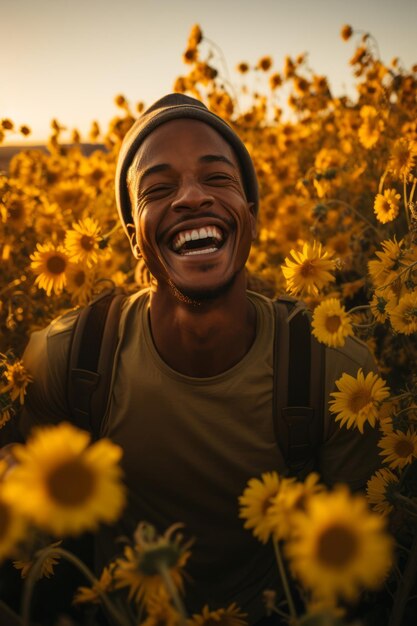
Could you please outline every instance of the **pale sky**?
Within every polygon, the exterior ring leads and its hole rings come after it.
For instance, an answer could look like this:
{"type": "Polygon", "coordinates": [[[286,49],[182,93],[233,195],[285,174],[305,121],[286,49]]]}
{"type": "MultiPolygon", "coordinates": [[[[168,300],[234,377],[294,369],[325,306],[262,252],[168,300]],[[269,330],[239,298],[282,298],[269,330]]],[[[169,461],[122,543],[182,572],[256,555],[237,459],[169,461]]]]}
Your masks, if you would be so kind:
{"type": "MultiPolygon", "coordinates": [[[[0,40],[0,118],[10,117],[17,125],[27,123],[32,129],[31,141],[44,140],[49,133],[50,120],[54,117],[70,128],[76,127],[86,136],[92,120],[96,119],[104,126],[118,112],[112,100],[120,92],[133,103],[141,99],[149,104],[171,90],[175,77],[187,70],[181,59],[191,25],[199,23],[205,35],[221,47],[230,71],[242,59],[254,65],[261,55],[270,54],[278,71],[282,68],[284,56],[308,52],[310,65],[317,73],[327,75],[334,91],[338,93],[352,85],[348,62],[355,48],[353,41],[342,42],[339,29],[346,23],[374,35],[378,42],[382,60],[388,62],[397,55],[407,68],[417,62],[417,0],[140,0],[0,0],[1,35],[0,40]]],[[[18,139],[10,135],[10,142],[18,139]]]]}

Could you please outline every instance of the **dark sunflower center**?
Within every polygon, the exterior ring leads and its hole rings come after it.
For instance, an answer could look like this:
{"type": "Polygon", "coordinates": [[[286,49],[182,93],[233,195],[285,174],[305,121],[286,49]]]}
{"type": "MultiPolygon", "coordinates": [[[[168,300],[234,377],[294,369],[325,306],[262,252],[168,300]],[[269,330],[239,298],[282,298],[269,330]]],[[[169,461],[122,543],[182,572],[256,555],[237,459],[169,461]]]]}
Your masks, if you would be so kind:
{"type": "Polygon", "coordinates": [[[363,389],[352,394],[352,395],[349,401],[349,407],[353,413],[357,413],[367,405],[371,401],[371,397],[368,391],[363,389]]]}
{"type": "Polygon", "coordinates": [[[357,536],[353,533],[351,529],[343,525],[337,525],[335,524],[324,531],[319,539],[317,547],[317,555],[319,560],[326,566],[336,569],[341,569],[349,564],[356,555],[359,548],[357,536]]]}
{"type": "Polygon", "coordinates": [[[300,274],[305,278],[309,277],[309,276],[315,272],[315,268],[314,264],[310,261],[305,261],[301,266],[300,270],[300,274]]]}
{"type": "Polygon", "coordinates": [[[277,494],[272,494],[272,495],[264,499],[264,500],[262,503],[261,509],[263,515],[266,515],[268,510],[271,506],[273,503],[274,496],[277,494]]]}
{"type": "Polygon", "coordinates": [[[0,537],[2,538],[7,532],[8,528],[10,524],[10,511],[7,505],[4,503],[0,501],[0,537]]]}
{"type": "Polygon", "coordinates": [[[55,274],[60,274],[64,272],[66,268],[66,261],[63,257],[56,255],[58,256],[52,256],[48,259],[46,263],[47,269],[50,273],[55,274]]]}
{"type": "Polygon", "coordinates": [[[333,316],[328,316],[326,319],[325,325],[328,332],[333,333],[337,332],[340,327],[341,323],[340,316],[336,315],[331,315],[333,316]]]}
{"type": "Polygon", "coordinates": [[[47,487],[51,498],[63,507],[79,506],[83,505],[90,497],[94,491],[96,479],[90,468],[80,459],[76,459],[59,464],[50,474],[47,479],[47,487]]]}
{"type": "Polygon", "coordinates": [[[82,235],[81,239],[80,240],[80,245],[82,249],[88,252],[91,251],[94,247],[94,239],[90,236],[86,235],[82,235]]]}
{"type": "Polygon", "coordinates": [[[395,451],[398,456],[402,458],[405,458],[412,454],[414,450],[414,446],[413,445],[410,441],[405,440],[401,440],[396,442],[395,447],[395,451]]]}

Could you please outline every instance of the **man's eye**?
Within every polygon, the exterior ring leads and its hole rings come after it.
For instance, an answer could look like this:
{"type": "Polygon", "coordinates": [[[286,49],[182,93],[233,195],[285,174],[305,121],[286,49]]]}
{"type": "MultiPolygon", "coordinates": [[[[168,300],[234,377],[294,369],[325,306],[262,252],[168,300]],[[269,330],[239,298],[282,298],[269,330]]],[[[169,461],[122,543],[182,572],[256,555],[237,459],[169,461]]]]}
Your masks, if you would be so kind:
{"type": "Polygon", "coordinates": [[[215,182],[230,181],[231,179],[230,175],[222,173],[218,173],[210,175],[206,179],[210,182],[215,182]]]}
{"type": "Polygon", "coordinates": [[[149,196],[162,195],[168,193],[172,190],[172,185],[164,184],[160,184],[152,186],[144,191],[144,195],[149,196]]]}

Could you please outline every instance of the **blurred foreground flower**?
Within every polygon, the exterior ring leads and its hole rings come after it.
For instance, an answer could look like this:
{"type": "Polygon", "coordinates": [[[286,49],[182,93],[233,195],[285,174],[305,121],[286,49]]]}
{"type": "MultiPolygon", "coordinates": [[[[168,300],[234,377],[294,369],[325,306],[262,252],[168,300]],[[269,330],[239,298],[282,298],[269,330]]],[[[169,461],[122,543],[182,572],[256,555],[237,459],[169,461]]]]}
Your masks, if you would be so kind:
{"type": "Polygon", "coordinates": [[[266,543],[270,537],[272,532],[272,527],[268,515],[268,510],[272,505],[274,496],[278,494],[283,480],[278,475],[276,472],[267,472],[262,474],[261,479],[254,478],[250,479],[247,486],[239,500],[241,506],[240,517],[245,519],[244,527],[248,529],[253,529],[253,533],[262,543],[266,543]]]}
{"type": "Polygon", "coordinates": [[[108,593],[114,589],[114,582],[110,567],[105,567],[102,572],[99,580],[94,586],[90,587],[83,586],[79,587],[74,597],[73,602],[75,604],[80,604],[89,603],[98,604],[100,601],[99,589],[101,592],[108,593]]]}
{"type": "Polygon", "coordinates": [[[340,597],[350,601],[355,600],[364,589],[376,589],[381,586],[391,566],[393,545],[392,539],[385,531],[384,520],[378,515],[368,511],[365,499],[361,496],[351,496],[346,487],[340,486],[332,492],[318,494],[307,502],[306,512],[293,516],[294,530],[286,547],[286,551],[292,570],[306,588],[312,591],[316,597],[336,602],[340,597]]]}
{"type": "Polygon", "coordinates": [[[133,546],[125,546],[123,557],[117,559],[114,566],[115,588],[129,588],[129,599],[134,600],[136,604],[146,603],[150,597],[164,591],[166,587],[166,573],[177,590],[183,591],[183,569],[191,553],[189,552],[190,543],[183,545],[182,541],[183,537],[178,531],[181,525],[177,524],[170,527],[163,536],[158,536],[154,528],[150,525],[143,522],[138,526],[134,536],[135,542],[133,546]]]}
{"type": "Polygon", "coordinates": [[[0,559],[13,556],[16,552],[17,545],[25,536],[27,525],[24,519],[18,514],[13,506],[4,495],[4,484],[0,482],[0,559]]]}
{"type": "Polygon", "coordinates": [[[101,522],[112,523],[119,517],[125,503],[125,490],[121,482],[121,471],[118,465],[122,453],[119,447],[104,438],[89,446],[90,435],[65,422],[57,426],[37,428],[25,446],[17,445],[12,449],[18,463],[10,473],[4,485],[4,489],[7,499],[20,514],[28,518],[39,528],[56,535],[75,535],[87,530],[95,530],[101,522]]]}
{"type": "MultiPolygon", "coordinates": [[[[54,567],[58,564],[59,560],[55,555],[51,554],[50,556],[43,561],[41,569],[38,575],[38,578],[50,578],[54,573],[54,567]]],[[[22,559],[13,561],[13,565],[15,569],[20,570],[21,574],[21,578],[26,578],[29,574],[34,564],[34,560],[30,559],[22,559]]],[[[62,541],[58,541],[54,543],[47,547],[52,549],[57,548],[61,545],[62,541]]]]}
{"type": "Polygon", "coordinates": [[[247,615],[240,610],[236,603],[232,603],[226,608],[210,611],[208,605],[204,606],[200,614],[195,614],[187,621],[187,626],[244,626],[248,623],[246,619],[247,615]]]}

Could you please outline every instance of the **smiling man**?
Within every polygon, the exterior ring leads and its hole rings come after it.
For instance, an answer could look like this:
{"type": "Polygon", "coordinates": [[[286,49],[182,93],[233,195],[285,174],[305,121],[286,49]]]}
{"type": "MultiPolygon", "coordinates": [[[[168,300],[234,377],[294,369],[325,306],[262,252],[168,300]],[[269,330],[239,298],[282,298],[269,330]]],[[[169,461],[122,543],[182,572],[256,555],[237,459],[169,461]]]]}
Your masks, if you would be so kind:
{"type": "MultiPolygon", "coordinates": [[[[124,449],[122,463],[130,496],[128,510],[116,530],[105,529],[96,539],[99,566],[114,554],[114,535],[129,535],[141,519],[153,523],[161,532],[176,521],[184,522],[186,535],[195,539],[187,571],[186,602],[189,612],[199,612],[207,602],[212,610],[236,602],[247,614],[251,624],[263,619],[262,590],[279,587],[273,551],[255,540],[239,519],[238,500],[249,479],[267,471],[285,472],[286,466],[275,437],[272,415],[273,381],[273,344],[275,321],[273,302],[246,289],[245,265],[256,230],[258,190],[254,166],[245,147],[233,130],[199,101],[180,94],[172,94],[159,100],[139,118],[125,139],[119,156],[116,179],[116,194],[119,213],[134,255],[143,259],[155,279],[152,288],[127,298],[122,313],[108,405],[101,421],[100,436],[110,438],[124,449]]],[[[77,310],[60,318],[47,329],[33,335],[25,356],[26,366],[36,379],[30,389],[21,428],[27,433],[32,424],[70,419],[65,386],[69,347],[77,310]]],[[[353,489],[362,488],[376,465],[375,437],[370,432],[365,437],[331,423],[326,410],[324,437],[316,464],[326,482],[348,482],[353,489]]],[[[334,390],[334,381],[343,373],[372,368],[372,360],[365,346],[349,338],[346,350],[327,350],[325,395],[334,390]]]]}

